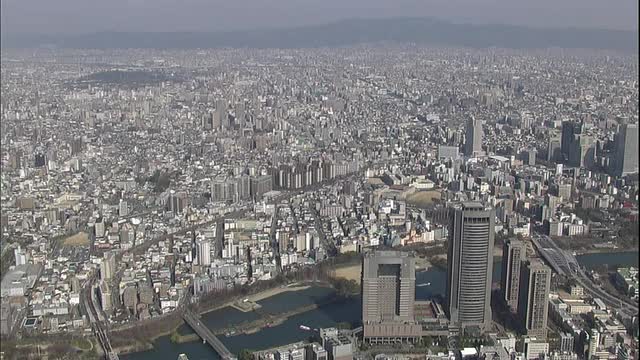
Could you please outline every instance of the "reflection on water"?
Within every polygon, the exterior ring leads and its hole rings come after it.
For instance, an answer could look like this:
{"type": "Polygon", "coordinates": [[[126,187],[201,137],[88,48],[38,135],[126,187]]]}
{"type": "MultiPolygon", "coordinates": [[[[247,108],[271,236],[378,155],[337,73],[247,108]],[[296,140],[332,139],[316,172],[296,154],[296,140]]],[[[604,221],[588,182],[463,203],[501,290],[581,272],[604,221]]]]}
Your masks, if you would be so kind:
{"type": "MultiPolygon", "coordinates": [[[[236,353],[243,349],[260,350],[307,339],[312,334],[299,329],[299,324],[315,328],[335,326],[338,322],[349,322],[354,326],[359,325],[361,314],[361,303],[359,297],[342,302],[330,304],[290,318],[280,325],[264,329],[254,334],[234,336],[230,337],[220,336],[220,340],[232,351],[236,353]]],[[[184,353],[192,360],[219,359],[218,355],[207,345],[199,341],[183,344],[173,344],[166,335],[156,341],[154,350],[121,356],[124,360],[139,360],[176,359],[180,353],[184,353]]],[[[304,290],[279,294],[259,302],[267,312],[276,313],[319,302],[332,294],[331,289],[323,287],[313,287],[304,290]]],[[[423,300],[444,295],[446,284],[446,271],[434,268],[416,273],[416,284],[430,283],[429,286],[416,287],[416,299],[423,300]]],[[[203,315],[204,322],[212,329],[225,327],[245,321],[253,320],[258,316],[254,313],[244,313],[231,308],[224,308],[203,315]]],[[[580,263],[586,266],[592,266],[596,264],[638,265],[637,251],[629,253],[593,254],[578,256],[580,263]]],[[[493,268],[493,283],[499,282],[501,270],[500,263],[496,261],[493,268]]],[[[192,332],[185,325],[180,332],[192,332]]]]}

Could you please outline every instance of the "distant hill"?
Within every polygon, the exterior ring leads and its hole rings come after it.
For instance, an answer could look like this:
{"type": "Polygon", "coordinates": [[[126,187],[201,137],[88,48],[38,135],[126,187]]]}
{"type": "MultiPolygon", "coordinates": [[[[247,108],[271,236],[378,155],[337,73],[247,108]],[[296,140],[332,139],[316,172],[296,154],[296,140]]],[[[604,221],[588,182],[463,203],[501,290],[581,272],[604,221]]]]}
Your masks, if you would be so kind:
{"type": "Polygon", "coordinates": [[[387,19],[353,19],[322,25],[277,29],[207,33],[203,32],[109,32],[63,37],[25,35],[17,36],[3,35],[2,47],[21,47],[52,46],[64,48],[172,48],[178,49],[231,47],[236,48],[304,48],[344,46],[366,43],[384,42],[415,43],[429,45],[458,46],[482,48],[489,47],[514,48],[589,48],[614,50],[626,52],[638,52],[638,33],[633,31],[565,28],[544,29],[505,25],[482,25],[460,24],[429,18],[389,18],[387,19]]]}

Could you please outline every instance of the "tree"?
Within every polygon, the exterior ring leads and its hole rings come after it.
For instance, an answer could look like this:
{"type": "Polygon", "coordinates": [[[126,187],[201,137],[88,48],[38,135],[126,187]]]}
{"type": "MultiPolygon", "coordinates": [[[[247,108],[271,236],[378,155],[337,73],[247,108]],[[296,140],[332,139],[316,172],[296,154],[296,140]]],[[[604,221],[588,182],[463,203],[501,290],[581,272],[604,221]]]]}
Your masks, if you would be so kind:
{"type": "Polygon", "coordinates": [[[253,351],[252,351],[248,349],[244,349],[240,351],[238,358],[240,360],[252,360],[254,359],[253,355],[253,351]]]}
{"type": "Polygon", "coordinates": [[[426,336],[421,338],[422,342],[425,346],[432,346],[433,344],[433,340],[431,336],[426,336]]]}

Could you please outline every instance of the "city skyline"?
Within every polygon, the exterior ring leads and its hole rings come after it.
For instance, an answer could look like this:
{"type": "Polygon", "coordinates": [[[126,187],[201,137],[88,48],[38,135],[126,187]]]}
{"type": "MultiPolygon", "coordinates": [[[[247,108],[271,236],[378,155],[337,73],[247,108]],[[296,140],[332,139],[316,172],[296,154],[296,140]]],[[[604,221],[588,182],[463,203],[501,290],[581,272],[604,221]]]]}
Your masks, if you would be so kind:
{"type": "MultiPolygon", "coordinates": [[[[569,360],[636,359],[638,354],[638,199],[640,185],[634,153],[638,118],[637,57],[621,51],[574,48],[466,46],[397,42],[302,47],[190,48],[188,38],[175,37],[185,48],[130,47],[2,49],[0,116],[0,258],[0,329],[2,358],[122,360],[219,358],[223,360],[365,360],[410,357],[443,360],[476,358],[569,360]]],[[[344,23],[331,29],[342,39],[360,39],[361,31],[345,31],[344,23]]],[[[358,26],[372,34],[393,33],[366,20],[358,26]]],[[[404,29],[438,25],[416,19],[403,23],[404,29]]],[[[306,34],[292,34],[282,40],[306,43],[306,34]]],[[[527,37],[514,28],[509,38],[526,41],[527,37]]],[[[457,42],[480,36],[474,30],[457,42]]]]}

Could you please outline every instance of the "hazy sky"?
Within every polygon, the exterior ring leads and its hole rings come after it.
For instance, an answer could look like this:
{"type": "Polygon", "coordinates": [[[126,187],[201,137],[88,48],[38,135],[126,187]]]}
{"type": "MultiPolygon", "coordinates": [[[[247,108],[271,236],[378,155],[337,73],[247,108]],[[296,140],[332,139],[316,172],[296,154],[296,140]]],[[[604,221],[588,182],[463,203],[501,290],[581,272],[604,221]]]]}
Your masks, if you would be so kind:
{"type": "Polygon", "coordinates": [[[268,27],[284,27],[322,23],[353,17],[430,16],[448,20],[475,23],[492,23],[522,25],[541,27],[578,27],[638,30],[638,0],[225,0],[1,0],[1,28],[2,32],[31,33],[83,33],[114,30],[121,31],[210,31],[248,29],[268,27]]]}

